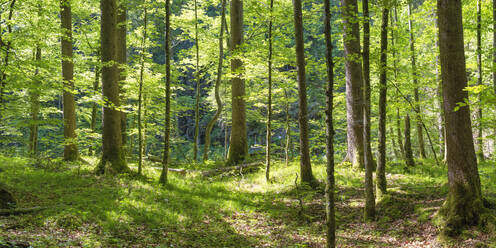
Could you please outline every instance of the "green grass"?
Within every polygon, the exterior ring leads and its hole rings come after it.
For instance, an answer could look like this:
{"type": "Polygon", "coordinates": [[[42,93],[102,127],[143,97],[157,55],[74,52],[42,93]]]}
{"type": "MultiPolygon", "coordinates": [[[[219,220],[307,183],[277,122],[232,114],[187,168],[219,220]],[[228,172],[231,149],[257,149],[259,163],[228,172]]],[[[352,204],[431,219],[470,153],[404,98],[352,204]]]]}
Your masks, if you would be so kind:
{"type": "MultiPolygon", "coordinates": [[[[37,213],[0,218],[0,241],[27,241],[34,247],[129,247],[321,247],[325,246],[323,184],[314,191],[295,183],[299,165],[292,162],[289,167],[276,162],[272,172],[273,183],[267,185],[263,170],[248,174],[238,174],[205,179],[194,173],[183,176],[171,173],[168,186],[162,187],[156,183],[161,170],[146,164],[143,177],[124,175],[116,178],[94,176],[93,168],[97,161],[93,158],[87,158],[89,165],[53,163],[47,168],[36,168],[26,159],[0,156],[0,180],[16,196],[19,207],[43,206],[47,209],[37,213]]],[[[426,160],[422,164],[406,173],[400,163],[387,168],[389,193],[377,205],[377,221],[368,224],[362,222],[363,194],[362,181],[363,173],[344,166],[336,166],[336,185],[338,244],[343,247],[399,247],[401,243],[421,247],[428,244],[438,244],[436,237],[438,230],[432,223],[432,217],[442,203],[447,192],[445,167],[436,167],[432,161],[426,160]]],[[[496,167],[490,163],[480,164],[480,172],[484,193],[489,199],[496,200],[496,167]]],[[[459,240],[449,241],[457,247],[470,246],[477,242],[489,246],[496,246],[493,230],[469,230],[471,241],[459,240]]],[[[325,169],[323,164],[314,164],[313,169],[317,179],[324,181],[325,169]]],[[[214,163],[206,165],[189,165],[187,169],[198,170],[215,167],[214,163]]]]}

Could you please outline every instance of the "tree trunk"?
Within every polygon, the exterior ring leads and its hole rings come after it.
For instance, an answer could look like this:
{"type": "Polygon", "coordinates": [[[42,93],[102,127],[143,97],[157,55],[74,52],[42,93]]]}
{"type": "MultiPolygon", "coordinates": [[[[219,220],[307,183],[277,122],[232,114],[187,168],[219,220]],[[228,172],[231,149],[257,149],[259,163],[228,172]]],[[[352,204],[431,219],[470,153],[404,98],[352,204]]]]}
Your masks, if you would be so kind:
{"type": "Polygon", "coordinates": [[[165,3],[166,14],[165,37],[165,54],[166,76],[166,83],[165,96],[166,100],[165,113],[165,122],[164,145],[164,150],[162,163],[163,167],[159,181],[160,184],[164,185],[168,183],[168,169],[169,161],[170,139],[170,105],[171,91],[170,87],[171,81],[171,66],[170,62],[171,58],[171,54],[170,41],[171,43],[170,21],[171,11],[170,0],[166,0],[165,3]]]}
{"type": "MultiPolygon", "coordinates": [[[[237,164],[242,162],[248,157],[248,146],[246,122],[245,91],[245,82],[243,78],[243,73],[244,69],[242,60],[234,57],[231,61],[231,71],[234,75],[231,80],[232,88],[232,120],[231,137],[227,164],[237,164]]],[[[244,42],[243,33],[243,0],[232,0],[230,13],[231,17],[231,55],[236,56],[242,54],[242,46],[244,42]]]]}
{"type": "MultiPolygon", "coordinates": [[[[6,44],[2,41],[0,45],[0,48],[5,50],[5,57],[3,58],[5,70],[0,72],[0,112],[4,107],[5,100],[4,98],[7,75],[6,71],[8,67],[9,63],[10,56],[10,52],[12,45],[12,41],[10,40],[6,42],[6,44]]],[[[12,26],[11,21],[14,13],[14,9],[16,1],[17,0],[12,0],[9,5],[9,12],[7,20],[8,20],[7,25],[7,34],[11,34],[12,32],[12,26]]],[[[2,112],[1,111],[0,114],[0,118],[2,114],[2,112]]],[[[2,35],[3,34],[0,34],[0,39],[2,35]]]]}
{"type": "Polygon", "coordinates": [[[288,90],[286,89],[284,89],[285,103],[285,113],[286,117],[285,130],[286,139],[285,148],[285,162],[286,166],[289,166],[290,156],[291,151],[290,153],[291,136],[291,127],[290,118],[289,105],[289,101],[288,90]]]}
{"type": "Polygon", "coordinates": [[[344,50],[345,54],[346,95],[347,117],[347,133],[348,147],[346,159],[352,163],[354,167],[360,168],[364,168],[364,164],[363,159],[364,155],[363,126],[363,81],[362,66],[360,56],[359,26],[356,20],[358,16],[357,0],[341,0],[342,15],[344,20],[343,33],[344,50]]]}
{"type": "Polygon", "coordinates": [[[313,185],[315,184],[315,179],[313,175],[312,170],[309,151],[308,130],[307,103],[305,64],[304,45],[302,11],[302,0],[293,0],[294,12],[295,39],[296,47],[297,80],[298,82],[299,108],[300,145],[300,164],[301,182],[313,185]]]}
{"type": "Polygon", "coordinates": [[[376,178],[377,194],[379,199],[385,194],[387,193],[387,185],[385,171],[386,173],[386,130],[387,98],[387,37],[388,27],[389,9],[384,5],[382,12],[381,38],[380,77],[380,85],[379,108],[379,146],[378,144],[379,155],[378,164],[376,172],[376,178]]]}
{"type": "MultiPolygon", "coordinates": [[[[98,104],[95,102],[93,102],[92,105],[91,119],[90,128],[92,132],[92,133],[96,133],[96,124],[97,118],[98,104]]],[[[97,64],[94,69],[95,71],[95,78],[93,84],[93,90],[95,93],[98,92],[99,88],[100,80],[100,74],[101,70],[97,64]]],[[[96,150],[94,145],[90,145],[89,150],[89,155],[94,155],[94,151],[96,150]]],[[[101,62],[100,57],[100,52],[99,49],[97,53],[98,61],[99,62],[101,62]]]]}
{"type": "Polygon", "coordinates": [[[142,171],[143,149],[143,143],[142,120],[142,109],[143,87],[144,71],[145,53],[146,49],[147,29],[147,9],[146,2],[145,0],[143,10],[144,8],[144,21],[143,28],[144,28],[141,47],[140,70],[139,79],[138,102],[138,117],[137,115],[138,123],[138,174],[141,175],[142,171]]]}
{"type": "Polygon", "coordinates": [[[101,36],[102,68],[102,86],[103,98],[107,101],[104,106],[103,115],[103,124],[102,145],[103,151],[102,158],[97,168],[97,174],[109,173],[111,174],[128,172],[129,168],[125,160],[122,144],[121,121],[121,112],[117,109],[120,105],[119,92],[119,76],[117,62],[118,57],[115,45],[117,41],[117,0],[101,0],[101,36]]]}
{"type": "Polygon", "coordinates": [[[195,108],[195,121],[194,140],[194,144],[193,159],[196,164],[197,160],[198,154],[199,138],[199,124],[200,118],[199,114],[200,98],[200,76],[199,59],[200,61],[199,54],[199,50],[198,27],[198,5],[197,0],[194,0],[195,25],[195,42],[196,62],[195,77],[196,81],[195,108]]]}
{"type": "MultiPolygon", "coordinates": [[[[482,85],[483,74],[482,69],[482,55],[481,32],[481,0],[477,0],[477,58],[478,74],[478,78],[477,85],[480,86],[482,85]]],[[[477,114],[478,133],[477,144],[478,149],[477,154],[479,162],[484,161],[484,150],[482,122],[482,109],[483,105],[482,104],[481,96],[479,93],[479,102],[477,114]]]]}
{"type": "Polygon", "coordinates": [[[405,140],[404,144],[405,156],[405,162],[407,166],[407,167],[411,167],[415,166],[415,162],[413,158],[413,154],[411,146],[410,123],[410,117],[408,113],[405,118],[405,140]]]}
{"type": "Polygon", "coordinates": [[[76,119],[75,102],[73,93],[74,87],[73,73],[74,69],[73,58],[72,35],[72,15],[70,1],[68,0],[61,0],[61,8],[60,12],[61,18],[62,38],[61,39],[62,61],[63,91],[63,105],[64,127],[64,160],[69,161],[74,161],[78,159],[78,149],[76,143],[76,119]]]}
{"type": "Polygon", "coordinates": [[[448,154],[447,158],[449,191],[447,199],[440,213],[446,215],[446,228],[443,233],[450,235],[457,235],[464,226],[479,223],[479,217],[483,209],[481,187],[472,133],[470,111],[469,106],[463,106],[454,111],[458,104],[468,98],[468,93],[464,90],[467,85],[463,32],[461,0],[438,0],[439,36],[441,70],[443,86],[443,97],[445,105],[446,137],[448,154]]]}
{"type": "Polygon", "coordinates": [[[396,146],[396,141],[393,128],[392,125],[392,123],[391,123],[387,126],[389,126],[389,131],[390,135],[389,136],[391,140],[393,152],[396,159],[401,159],[402,157],[397,145],[396,146]]]}
{"type": "Polygon", "coordinates": [[[324,31],[326,47],[327,83],[326,102],[326,156],[327,160],[326,167],[326,186],[325,190],[326,204],[326,248],[333,248],[336,246],[335,235],[336,237],[335,204],[334,193],[335,189],[334,166],[334,148],[333,144],[334,138],[333,113],[333,98],[334,76],[334,64],[332,55],[331,24],[331,9],[330,0],[325,0],[324,2],[325,18],[324,31]]]}
{"type": "MultiPolygon", "coordinates": [[[[117,38],[116,42],[117,56],[117,61],[119,64],[118,68],[119,82],[119,86],[120,102],[124,105],[126,104],[126,100],[125,95],[124,86],[126,82],[127,72],[127,44],[126,40],[127,28],[127,0],[117,0],[117,38]]],[[[122,151],[125,157],[127,138],[127,115],[125,111],[121,111],[121,120],[120,118],[121,125],[122,147],[122,151]]]]}
{"type": "Polygon", "coordinates": [[[223,109],[222,101],[220,95],[220,87],[222,80],[222,75],[224,51],[224,47],[223,43],[224,39],[224,28],[225,23],[223,20],[225,16],[226,6],[226,0],[222,0],[221,3],[222,7],[221,14],[221,23],[219,39],[219,56],[218,61],[217,76],[215,86],[215,98],[217,106],[216,112],[214,116],[207,125],[205,133],[205,142],[203,156],[203,162],[207,161],[209,156],[210,140],[211,132],[214,126],[221,114],[223,109]]]}
{"type": "MultiPolygon", "coordinates": [[[[398,75],[397,60],[395,42],[395,31],[397,20],[397,10],[398,9],[394,8],[394,19],[393,17],[393,13],[391,10],[391,26],[395,28],[391,28],[391,43],[392,49],[391,47],[393,58],[393,65],[394,81],[396,82],[398,79],[398,75]]],[[[403,144],[403,140],[401,132],[401,119],[398,107],[396,110],[396,122],[397,140],[400,150],[401,154],[401,158],[405,158],[405,153],[403,144]]],[[[397,90],[396,93],[399,94],[399,90],[397,90]]]]}
{"type": "Polygon", "coordinates": [[[272,135],[271,131],[272,109],[272,55],[273,51],[272,36],[273,16],[272,18],[273,8],[273,1],[275,0],[270,0],[270,15],[269,20],[268,37],[269,41],[268,62],[268,105],[267,111],[266,144],[266,181],[270,183],[270,178],[271,146],[271,135],[272,135]]]}
{"type": "MultiPolygon", "coordinates": [[[[496,96],[496,0],[493,0],[493,75],[493,83],[494,93],[496,96]]],[[[494,155],[493,155],[496,159],[496,128],[495,131],[495,137],[493,141],[493,147],[494,145],[493,151],[494,155]]]]}
{"type": "Polygon", "coordinates": [[[423,132],[422,125],[420,117],[421,113],[418,82],[418,77],[416,65],[415,45],[413,33],[413,26],[411,12],[411,3],[409,3],[408,6],[409,23],[410,45],[411,57],[412,73],[414,88],[415,109],[416,113],[416,125],[419,147],[419,151],[422,158],[426,158],[425,150],[425,146],[423,136],[423,132]]]}
{"type": "Polygon", "coordinates": [[[40,103],[40,93],[41,81],[38,77],[39,71],[38,67],[40,66],[41,58],[41,48],[37,45],[35,53],[35,59],[38,64],[35,72],[34,85],[30,88],[29,92],[31,108],[31,122],[30,126],[29,147],[29,153],[31,157],[36,158],[38,155],[38,129],[39,125],[38,123],[39,119],[40,103]]]}

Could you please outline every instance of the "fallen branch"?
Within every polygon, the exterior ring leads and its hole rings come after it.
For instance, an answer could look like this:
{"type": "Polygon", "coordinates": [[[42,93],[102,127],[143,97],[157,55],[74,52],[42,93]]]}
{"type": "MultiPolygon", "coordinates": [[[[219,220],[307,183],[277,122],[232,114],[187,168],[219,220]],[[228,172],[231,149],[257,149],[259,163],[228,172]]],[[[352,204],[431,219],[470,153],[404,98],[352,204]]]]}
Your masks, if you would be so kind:
{"type": "Polygon", "coordinates": [[[17,215],[30,213],[40,211],[46,208],[38,207],[33,207],[31,208],[24,208],[6,209],[0,209],[0,216],[17,215]]]}
{"type": "Polygon", "coordinates": [[[224,167],[206,171],[201,172],[201,175],[204,177],[209,177],[224,173],[233,171],[238,170],[242,172],[242,171],[246,171],[252,169],[254,169],[260,167],[264,165],[262,162],[253,162],[255,163],[245,164],[244,164],[236,166],[224,167]]]}

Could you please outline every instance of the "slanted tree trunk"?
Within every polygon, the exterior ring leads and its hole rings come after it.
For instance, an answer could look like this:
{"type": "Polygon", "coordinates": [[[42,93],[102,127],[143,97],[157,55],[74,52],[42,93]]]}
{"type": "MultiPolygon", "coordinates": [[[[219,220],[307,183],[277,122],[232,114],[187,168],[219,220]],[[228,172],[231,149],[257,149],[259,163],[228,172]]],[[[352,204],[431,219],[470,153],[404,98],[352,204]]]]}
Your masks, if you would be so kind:
{"type": "Polygon", "coordinates": [[[415,44],[413,33],[413,23],[411,13],[412,12],[411,7],[411,3],[409,3],[408,6],[409,23],[410,45],[411,59],[412,71],[412,75],[414,87],[415,110],[416,114],[416,125],[419,147],[419,151],[422,158],[426,158],[425,147],[423,136],[423,132],[421,120],[420,114],[421,115],[420,101],[419,94],[418,77],[416,65],[415,44]]]}
{"type": "Polygon", "coordinates": [[[462,106],[455,110],[459,103],[468,98],[468,93],[464,90],[467,85],[466,68],[465,62],[461,0],[438,0],[439,36],[441,71],[443,86],[443,97],[445,105],[446,136],[447,148],[448,181],[449,189],[447,200],[440,211],[446,218],[446,226],[444,233],[450,235],[457,235],[464,226],[473,225],[479,223],[479,217],[483,209],[481,187],[472,133],[470,111],[469,106],[462,106]]]}
{"type": "Polygon", "coordinates": [[[387,47],[388,41],[387,41],[389,10],[387,6],[383,6],[382,14],[381,37],[380,77],[380,81],[379,112],[379,146],[378,144],[379,156],[378,163],[376,171],[376,184],[377,190],[376,192],[379,199],[387,192],[387,185],[385,171],[386,173],[386,135],[387,93],[387,47]]]}
{"type": "Polygon", "coordinates": [[[230,44],[231,53],[234,57],[231,60],[231,71],[234,76],[231,80],[232,88],[232,118],[231,137],[227,164],[237,164],[242,162],[248,157],[248,146],[246,122],[245,91],[245,80],[243,79],[244,69],[242,61],[235,56],[237,56],[242,53],[242,45],[244,42],[243,33],[243,0],[232,0],[230,13],[231,17],[231,46],[230,44]]]}
{"type": "Polygon", "coordinates": [[[139,80],[138,99],[138,113],[137,117],[138,125],[138,174],[141,175],[142,171],[143,149],[143,142],[142,119],[142,109],[143,87],[144,72],[145,54],[146,49],[147,31],[147,4],[145,0],[143,9],[144,9],[143,29],[144,27],[141,47],[140,68],[139,80]]]}
{"type": "Polygon", "coordinates": [[[300,145],[300,164],[301,182],[313,185],[315,184],[315,179],[312,172],[309,149],[308,130],[307,103],[305,64],[303,28],[302,9],[302,4],[301,0],[293,0],[294,14],[295,39],[296,47],[297,80],[298,82],[299,108],[300,145]]]}
{"type": "Polygon", "coordinates": [[[335,189],[334,166],[334,148],[333,144],[334,138],[333,113],[333,105],[334,69],[334,64],[332,55],[331,24],[331,9],[330,0],[324,0],[324,6],[325,16],[324,31],[326,47],[327,83],[326,94],[326,156],[327,160],[326,167],[326,186],[325,190],[326,204],[326,248],[334,248],[336,244],[335,238],[336,234],[335,211],[335,204],[334,193],[335,189]]]}
{"type": "Polygon", "coordinates": [[[74,161],[78,159],[78,149],[76,143],[76,119],[75,102],[73,93],[74,87],[73,73],[74,69],[73,58],[72,35],[72,15],[70,1],[68,0],[61,0],[61,4],[60,8],[62,35],[61,41],[62,59],[63,92],[63,105],[64,127],[64,160],[69,161],[74,161]]]}
{"type": "Polygon", "coordinates": [[[363,82],[362,65],[360,55],[360,51],[359,26],[357,21],[358,15],[357,0],[341,0],[342,15],[344,24],[343,29],[343,38],[345,57],[346,97],[347,119],[347,132],[348,148],[345,160],[350,161],[354,167],[360,168],[364,168],[364,164],[363,160],[364,156],[363,125],[363,82]]]}
{"type": "Polygon", "coordinates": [[[271,130],[272,110],[272,56],[273,52],[272,35],[273,18],[272,16],[273,10],[274,0],[270,0],[270,12],[268,32],[269,45],[268,58],[268,98],[267,109],[266,146],[266,181],[270,183],[270,176],[271,154],[271,138],[272,134],[271,130]]]}
{"type": "Polygon", "coordinates": [[[207,161],[209,156],[210,143],[210,139],[211,132],[215,124],[219,118],[222,112],[223,108],[222,101],[220,95],[220,87],[222,80],[224,53],[224,43],[223,45],[224,37],[224,28],[225,23],[223,20],[225,16],[226,6],[226,0],[222,0],[221,3],[222,7],[221,14],[221,23],[219,39],[219,56],[218,61],[217,76],[214,91],[217,108],[216,112],[212,119],[208,122],[205,134],[205,142],[203,156],[203,162],[207,161]]]}
{"type": "MultiPolygon", "coordinates": [[[[124,87],[126,81],[127,75],[127,44],[126,40],[127,28],[127,0],[117,0],[117,38],[116,42],[117,56],[117,61],[119,64],[118,68],[119,82],[119,87],[120,101],[122,105],[126,105],[126,101],[124,87]]],[[[125,157],[127,138],[127,115],[125,111],[121,111],[121,120],[120,118],[121,125],[122,147],[122,151],[125,157]]]]}
{"type": "Polygon", "coordinates": [[[38,77],[39,71],[38,67],[40,66],[41,58],[41,48],[37,45],[35,52],[35,59],[38,64],[35,73],[35,77],[32,86],[29,91],[31,112],[30,110],[31,118],[30,130],[29,143],[29,153],[31,157],[36,158],[38,155],[38,129],[39,125],[38,123],[39,119],[40,103],[40,93],[41,81],[38,77]]]}
{"type": "Polygon", "coordinates": [[[165,96],[166,100],[165,113],[165,122],[164,145],[164,150],[162,162],[163,167],[159,181],[159,183],[163,185],[167,184],[168,180],[168,165],[169,161],[170,139],[170,109],[171,91],[170,87],[171,79],[171,66],[170,62],[171,58],[171,54],[170,41],[171,43],[170,21],[171,11],[170,0],[166,0],[165,3],[166,14],[165,27],[165,53],[166,75],[166,83],[165,96]]]}
{"type": "Polygon", "coordinates": [[[407,167],[411,167],[415,166],[415,162],[413,158],[413,154],[411,145],[410,124],[410,117],[408,113],[405,118],[405,140],[404,144],[405,156],[405,162],[407,166],[407,167]]]}
{"type": "MultiPolygon", "coordinates": [[[[478,86],[482,85],[483,74],[482,69],[482,54],[481,31],[481,0],[477,0],[477,57],[478,75],[478,79],[477,84],[478,86]]],[[[483,118],[482,109],[483,105],[482,104],[481,96],[479,93],[479,104],[477,114],[478,133],[477,144],[478,149],[477,154],[479,161],[484,161],[484,146],[483,139],[482,116],[483,118]]]]}
{"type": "Polygon", "coordinates": [[[196,164],[197,160],[198,152],[199,140],[199,124],[200,118],[199,114],[200,98],[200,76],[199,59],[200,61],[199,54],[199,50],[198,27],[198,5],[197,0],[194,0],[195,25],[195,42],[196,62],[195,77],[196,81],[195,108],[195,121],[194,140],[194,144],[193,159],[196,164]]]}
{"type": "Polygon", "coordinates": [[[101,36],[102,68],[102,86],[103,98],[107,101],[104,105],[102,143],[102,158],[97,168],[97,174],[107,173],[111,174],[128,172],[129,168],[125,160],[122,144],[121,121],[121,112],[117,109],[120,105],[119,92],[119,76],[117,62],[117,50],[115,46],[117,37],[117,0],[101,0],[101,36]]]}

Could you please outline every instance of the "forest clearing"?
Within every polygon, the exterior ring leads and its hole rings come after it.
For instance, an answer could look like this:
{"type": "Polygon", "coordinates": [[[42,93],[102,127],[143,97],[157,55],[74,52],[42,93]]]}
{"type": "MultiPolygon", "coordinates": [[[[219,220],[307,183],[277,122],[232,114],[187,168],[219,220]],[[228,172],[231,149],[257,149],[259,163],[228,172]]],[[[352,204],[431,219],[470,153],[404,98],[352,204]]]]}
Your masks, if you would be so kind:
{"type": "Polygon", "coordinates": [[[496,0],[94,0],[0,0],[0,248],[61,247],[496,247],[496,0]]]}

